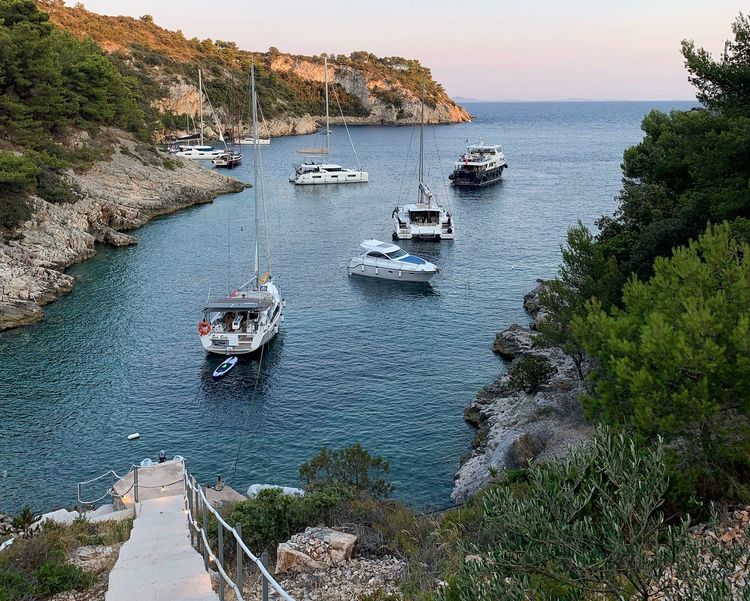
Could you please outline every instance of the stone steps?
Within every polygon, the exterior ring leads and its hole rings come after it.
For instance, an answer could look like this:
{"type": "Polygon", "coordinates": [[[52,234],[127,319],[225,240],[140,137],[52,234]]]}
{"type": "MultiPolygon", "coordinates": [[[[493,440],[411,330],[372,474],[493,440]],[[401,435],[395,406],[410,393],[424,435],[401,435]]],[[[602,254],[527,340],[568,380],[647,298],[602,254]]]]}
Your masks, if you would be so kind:
{"type": "Polygon", "coordinates": [[[109,577],[109,587],[105,597],[106,601],[206,601],[218,601],[218,597],[211,587],[210,575],[205,571],[202,556],[191,547],[184,506],[184,496],[181,494],[145,500],[136,505],[136,517],[130,539],[122,546],[118,560],[109,577]]]}

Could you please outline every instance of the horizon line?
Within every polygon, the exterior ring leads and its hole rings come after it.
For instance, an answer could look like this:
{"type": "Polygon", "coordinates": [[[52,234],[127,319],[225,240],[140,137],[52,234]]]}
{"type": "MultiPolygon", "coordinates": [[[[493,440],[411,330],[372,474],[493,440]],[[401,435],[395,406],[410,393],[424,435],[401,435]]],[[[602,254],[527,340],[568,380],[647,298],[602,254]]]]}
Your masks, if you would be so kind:
{"type": "Polygon", "coordinates": [[[611,98],[571,98],[549,99],[525,99],[517,98],[495,99],[487,99],[469,98],[460,96],[450,97],[454,102],[495,103],[534,102],[567,102],[571,103],[580,102],[693,102],[700,105],[700,102],[695,98],[679,99],[681,98],[648,98],[644,99],[632,98],[621,99],[611,98]]]}

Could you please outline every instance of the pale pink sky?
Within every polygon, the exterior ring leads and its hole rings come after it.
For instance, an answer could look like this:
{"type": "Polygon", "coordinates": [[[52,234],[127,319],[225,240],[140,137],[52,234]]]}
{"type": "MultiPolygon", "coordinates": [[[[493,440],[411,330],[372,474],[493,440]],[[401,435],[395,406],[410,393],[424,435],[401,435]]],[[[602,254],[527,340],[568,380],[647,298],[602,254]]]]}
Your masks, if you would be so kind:
{"type": "Polygon", "coordinates": [[[266,51],[272,45],[283,51],[304,54],[334,53],[345,54],[364,49],[377,55],[416,58],[429,67],[450,95],[484,99],[548,100],[574,98],[605,99],[694,99],[679,52],[681,39],[690,38],[718,55],[731,32],[730,25],[740,10],[748,11],[735,0],[599,0],[540,0],[533,2],[498,0],[476,0],[469,2],[438,0],[380,0],[376,3],[335,0],[323,2],[280,0],[207,2],[203,0],[84,0],[85,7],[95,12],[136,16],[150,13],[158,24],[169,29],[180,29],[189,37],[234,40],[241,48],[266,51]]]}

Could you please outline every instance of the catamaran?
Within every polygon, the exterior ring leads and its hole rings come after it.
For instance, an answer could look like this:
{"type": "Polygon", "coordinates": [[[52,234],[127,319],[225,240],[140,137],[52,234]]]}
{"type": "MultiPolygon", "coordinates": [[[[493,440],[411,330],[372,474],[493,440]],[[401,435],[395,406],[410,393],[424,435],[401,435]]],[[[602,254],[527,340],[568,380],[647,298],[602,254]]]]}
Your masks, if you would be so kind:
{"type": "MultiPolygon", "coordinates": [[[[223,149],[219,149],[204,144],[204,127],[203,108],[204,88],[202,80],[202,73],[200,69],[198,70],[199,86],[198,85],[200,101],[199,102],[200,123],[199,132],[199,145],[177,144],[170,146],[170,152],[181,158],[208,160],[218,158],[227,153],[226,142],[223,149]]],[[[217,125],[219,128],[219,136],[221,141],[224,142],[222,131],[217,119],[217,125]]]]}
{"type": "Polygon", "coordinates": [[[394,221],[394,239],[411,239],[454,240],[455,227],[451,213],[449,212],[437,202],[425,182],[424,171],[424,99],[422,99],[421,107],[419,161],[419,171],[418,194],[416,203],[411,203],[396,207],[391,214],[394,221]]]}
{"type": "MultiPolygon", "coordinates": [[[[203,347],[208,352],[225,355],[249,354],[259,350],[277,334],[283,318],[283,301],[279,290],[273,281],[270,272],[270,260],[268,240],[268,225],[262,174],[260,170],[260,145],[254,144],[254,201],[255,239],[254,272],[250,280],[224,297],[210,298],[203,309],[203,318],[198,325],[198,331],[203,347]],[[265,272],[261,274],[260,265],[260,226],[261,210],[264,222],[265,244],[265,272]]],[[[253,136],[257,141],[258,131],[254,65],[251,70],[251,91],[253,123],[253,136]]]]}
{"type": "MultiPolygon", "coordinates": [[[[298,185],[357,183],[369,182],[368,172],[362,170],[361,165],[356,169],[349,169],[333,163],[324,163],[310,159],[300,164],[295,165],[293,171],[288,180],[298,185]]],[[[306,148],[298,150],[298,153],[308,155],[330,155],[330,130],[327,57],[324,62],[326,120],[324,133],[326,142],[324,147],[306,148]]],[[[357,158],[356,152],[352,142],[352,148],[357,158]]]]}

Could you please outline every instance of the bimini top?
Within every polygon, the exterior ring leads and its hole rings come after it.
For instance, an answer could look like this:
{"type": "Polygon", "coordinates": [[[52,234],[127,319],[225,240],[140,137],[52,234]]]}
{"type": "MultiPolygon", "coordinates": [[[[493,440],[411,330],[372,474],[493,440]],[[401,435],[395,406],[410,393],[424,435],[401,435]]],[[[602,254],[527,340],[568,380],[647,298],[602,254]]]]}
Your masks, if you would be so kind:
{"type": "Polygon", "coordinates": [[[396,251],[401,250],[399,246],[392,244],[373,239],[364,240],[361,244],[361,247],[367,251],[371,251],[375,250],[379,251],[383,253],[391,253],[396,251]]]}
{"type": "Polygon", "coordinates": [[[264,311],[273,305],[274,299],[270,293],[263,291],[259,292],[255,291],[244,291],[232,296],[213,299],[208,302],[204,308],[204,311],[209,312],[246,311],[264,311]]]}

